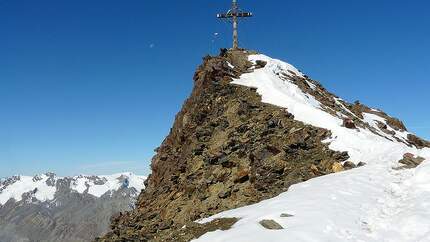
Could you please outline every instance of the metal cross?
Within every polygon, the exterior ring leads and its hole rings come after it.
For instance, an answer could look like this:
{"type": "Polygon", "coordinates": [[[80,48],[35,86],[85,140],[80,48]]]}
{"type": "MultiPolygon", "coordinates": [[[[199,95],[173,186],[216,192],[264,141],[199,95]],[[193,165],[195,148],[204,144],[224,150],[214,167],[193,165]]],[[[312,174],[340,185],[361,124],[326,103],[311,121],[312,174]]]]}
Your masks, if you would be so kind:
{"type": "Polygon", "coordinates": [[[217,14],[217,18],[224,19],[232,19],[233,29],[233,48],[234,50],[238,49],[238,18],[252,17],[254,15],[250,12],[243,12],[239,9],[238,5],[237,0],[233,0],[232,5],[232,9],[231,9],[226,13],[221,14],[217,14]]]}

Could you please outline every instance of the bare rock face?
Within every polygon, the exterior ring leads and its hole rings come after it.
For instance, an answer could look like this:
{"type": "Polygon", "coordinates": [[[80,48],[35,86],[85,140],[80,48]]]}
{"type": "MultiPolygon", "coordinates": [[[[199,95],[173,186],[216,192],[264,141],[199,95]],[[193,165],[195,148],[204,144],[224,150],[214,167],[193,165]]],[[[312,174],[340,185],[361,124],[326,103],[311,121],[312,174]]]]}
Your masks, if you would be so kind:
{"type": "Polygon", "coordinates": [[[430,148],[430,142],[423,139],[419,137],[412,134],[409,134],[407,137],[410,143],[414,145],[418,148],[426,148],[424,147],[430,148]]]}
{"type": "Polygon", "coordinates": [[[136,209],[122,214],[112,219],[112,232],[96,241],[188,241],[200,235],[198,231],[185,229],[195,220],[213,215],[219,212],[258,202],[264,199],[271,198],[285,191],[292,185],[322,175],[332,173],[332,167],[335,162],[341,163],[349,158],[348,154],[331,151],[323,141],[332,135],[329,131],[307,125],[295,120],[293,115],[283,108],[263,103],[254,89],[230,84],[233,78],[237,78],[243,73],[265,65],[261,62],[256,67],[246,59],[251,52],[239,51],[224,51],[220,57],[204,57],[203,63],[194,74],[194,90],[177,115],[170,133],[162,143],[152,161],[152,174],[148,179],[147,188],[140,194],[136,209]]]}
{"type": "Polygon", "coordinates": [[[410,153],[406,153],[405,155],[404,153],[403,159],[398,162],[404,165],[403,166],[399,168],[405,168],[407,169],[414,168],[421,164],[425,159],[421,157],[414,157],[416,156],[410,153]]]}

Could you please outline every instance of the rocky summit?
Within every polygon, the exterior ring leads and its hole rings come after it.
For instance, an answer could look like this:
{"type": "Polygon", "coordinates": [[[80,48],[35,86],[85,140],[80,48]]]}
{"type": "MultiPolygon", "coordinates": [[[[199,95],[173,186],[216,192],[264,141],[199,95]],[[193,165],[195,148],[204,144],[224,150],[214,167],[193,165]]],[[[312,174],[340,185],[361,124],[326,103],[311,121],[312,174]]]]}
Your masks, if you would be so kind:
{"type": "MultiPolygon", "coordinates": [[[[366,165],[366,160],[352,160],[349,153],[345,150],[332,148],[332,140],[336,138],[331,130],[309,122],[302,116],[308,109],[297,112],[301,105],[314,107],[339,121],[336,125],[346,132],[358,133],[363,130],[373,136],[392,142],[400,143],[408,147],[429,147],[428,142],[408,133],[403,123],[379,110],[370,108],[358,102],[351,104],[330,93],[318,83],[288,64],[269,59],[252,51],[242,50],[222,50],[219,56],[206,56],[194,75],[194,87],[191,94],[176,117],[170,133],[156,150],[157,154],[152,159],[152,173],[146,182],[146,187],[140,195],[135,209],[112,218],[111,231],[96,241],[191,241],[211,231],[220,230],[227,230],[241,218],[220,218],[204,223],[201,219],[207,218],[220,212],[256,203],[276,196],[287,191],[293,185],[317,177],[366,165]],[[253,81],[259,82],[257,73],[262,69],[267,70],[282,82],[294,85],[289,91],[297,90],[291,95],[300,101],[297,105],[289,107],[281,105],[284,100],[277,102],[275,92],[272,96],[276,100],[265,100],[258,85],[247,85],[240,83],[241,77],[254,73],[253,81]]],[[[274,92],[285,88],[277,85],[274,92]]]]}
{"type": "Polygon", "coordinates": [[[145,177],[137,176],[131,173],[118,174],[107,176],[89,176],[59,177],[52,173],[47,173],[42,175],[30,176],[15,176],[0,180],[0,242],[28,241],[71,242],[80,242],[91,241],[109,230],[110,217],[119,212],[133,209],[137,197],[143,187],[145,177]]]}

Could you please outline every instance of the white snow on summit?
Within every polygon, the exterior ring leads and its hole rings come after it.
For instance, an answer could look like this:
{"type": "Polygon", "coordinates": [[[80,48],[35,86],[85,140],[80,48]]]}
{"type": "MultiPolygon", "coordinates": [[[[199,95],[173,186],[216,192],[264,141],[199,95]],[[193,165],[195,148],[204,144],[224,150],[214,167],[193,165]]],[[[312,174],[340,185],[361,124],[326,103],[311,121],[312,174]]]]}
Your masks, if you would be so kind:
{"type": "Polygon", "coordinates": [[[96,197],[100,197],[110,191],[116,191],[122,187],[135,188],[138,194],[144,187],[144,182],[146,177],[136,175],[132,173],[121,173],[112,175],[100,176],[83,176],[83,175],[72,177],[58,177],[53,174],[49,174],[38,175],[33,177],[29,176],[17,176],[7,179],[2,180],[0,184],[0,205],[4,205],[8,200],[13,199],[17,202],[21,201],[26,193],[31,193],[31,197],[41,202],[50,201],[54,199],[57,190],[56,181],[61,180],[70,180],[70,189],[74,192],[91,194],[96,197]]]}
{"type": "MultiPolygon", "coordinates": [[[[240,219],[231,229],[224,231],[216,231],[208,233],[193,241],[200,242],[222,242],[226,241],[245,242],[318,242],[322,241],[333,242],[421,242],[430,241],[430,148],[418,149],[407,145],[403,142],[409,133],[405,131],[397,131],[388,126],[388,131],[394,131],[394,136],[389,136],[377,127],[378,122],[386,124],[386,120],[377,115],[364,112],[362,121],[375,130],[366,128],[348,129],[342,126],[342,115],[335,116],[325,111],[322,106],[312,95],[305,93],[291,80],[281,73],[303,76],[296,68],[284,62],[262,55],[253,55],[248,58],[254,63],[259,59],[267,62],[265,67],[243,75],[232,84],[254,87],[262,97],[262,102],[273,104],[285,108],[294,115],[295,119],[314,126],[329,129],[332,133],[332,138],[326,141],[332,150],[349,152],[351,162],[366,162],[366,166],[343,172],[316,178],[290,187],[289,191],[281,194],[277,197],[252,205],[224,212],[198,222],[203,223],[222,217],[235,217],[240,219]],[[410,153],[427,159],[415,169],[392,169],[399,166],[398,162],[405,153],[410,153]],[[271,219],[283,226],[283,230],[267,230],[258,223],[265,219],[271,219]],[[281,217],[281,214],[288,214],[293,216],[281,217]]],[[[337,98],[336,103],[351,113],[337,98]]]]}
{"type": "MultiPolygon", "coordinates": [[[[395,154],[391,154],[390,160],[397,161],[401,159],[405,152],[417,153],[416,149],[407,147],[403,143],[395,142],[387,142],[386,138],[376,135],[368,129],[359,128],[359,130],[349,129],[342,127],[343,119],[332,115],[322,109],[320,103],[311,95],[303,92],[299,87],[292,82],[280,77],[280,73],[294,72],[301,76],[303,75],[294,67],[279,60],[272,59],[263,55],[251,55],[249,60],[253,62],[258,60],[262,60],[268,63],[264,68],[255,70],[254,72],[243,74],[241,78],[232,82],[234,84],[248,86],[257,88],[257,92],[262,96],[262,102],[273,104],[285,108],[296,117],[295,119],[314,126],[324,128],[332,131],[334,139],[331,141],[330,148],[339,151],[347,151],[351,157],[350,160],[354,162],[380,163],[382,161],[374,157],[384,156],[388,153],[401,147],[395,154]]],[[[378,116],[366,113],[363,121],[368,123],[372,126],[376,125],[374,120],[382,119],[378,116]]],[[[403,137],[407,136],[408,132],[399,132],[399,137],[403,137]]],[[[385,123],[385,120],[380,120],[385,123]]]]}

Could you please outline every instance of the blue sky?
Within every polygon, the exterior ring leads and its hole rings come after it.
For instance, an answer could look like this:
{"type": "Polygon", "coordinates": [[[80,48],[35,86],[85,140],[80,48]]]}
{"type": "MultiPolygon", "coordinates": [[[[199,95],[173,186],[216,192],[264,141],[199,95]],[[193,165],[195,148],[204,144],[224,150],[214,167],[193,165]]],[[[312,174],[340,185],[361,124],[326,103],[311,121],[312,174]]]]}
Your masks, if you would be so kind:
{"type": "MultiPolygon", "coordinates": [[[[16,174],[31,174],[52,171],[60,175],[89,174],[102,174],[126,171],[147,174],[153,151],[168,133],[175,115],[192,89],[192,75],[206,53],[216,54],[220,47],[230,46],[230,26],[215,19],[215,13],[229,9],[230,0],[144,1],[82,0],[67,1],[49,0],[0,0],[0,177],[16,174]]],[[[240,24],[240,45],[288,61],[338,95],[350,101],[358,100],[373,107],[380,108],[404,121],[411,130],[426,138],[430,138],[430,115],[428,111],[430,83],[430,20],[428,13],[429,1],[399,1],[379,0],[345,1],[341,0],[323,1],[319,0],[285,1],[272,0],[258,1],[241,0],[242,7],[255,13],[255,17],[240,24]]]]}

